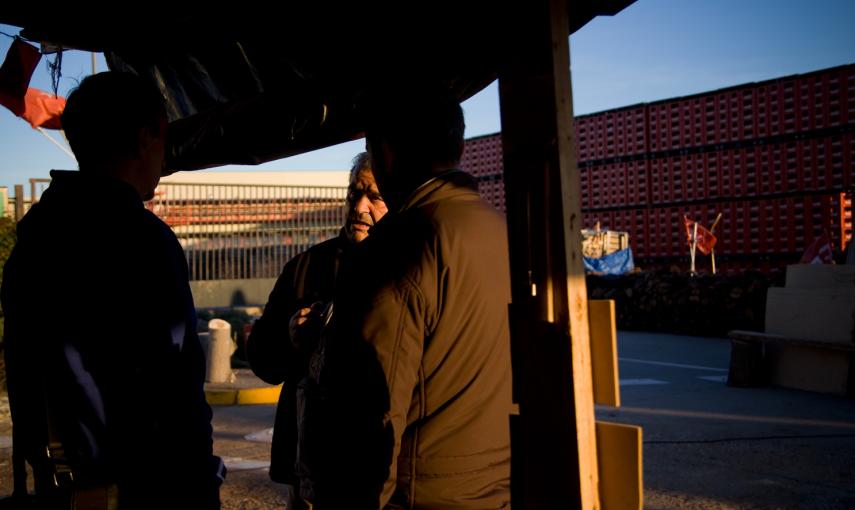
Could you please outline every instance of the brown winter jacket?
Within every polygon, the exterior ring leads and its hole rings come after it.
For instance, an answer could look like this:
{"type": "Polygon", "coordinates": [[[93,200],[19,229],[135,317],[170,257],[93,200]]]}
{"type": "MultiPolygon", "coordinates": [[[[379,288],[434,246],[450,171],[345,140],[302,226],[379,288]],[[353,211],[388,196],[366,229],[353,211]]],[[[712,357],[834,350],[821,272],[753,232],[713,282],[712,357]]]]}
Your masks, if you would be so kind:
{"type": "Polygon", "coordinates": [[[312,429],[317,449],[308,448],[326,463],[313,472],[313,492],[319,508],[509,509],[509,413],[511,405],[511,370],[507,307],[510,300],[509,265],[504,216],[485,203],[476,192],[474,178],[463,172],[454,170],[419,187],[399,212],[386,215],[341,267],[337,285],[334,331],[327,343],[320,383],[326,423],[338,423],[333,429],[312,429]]]}

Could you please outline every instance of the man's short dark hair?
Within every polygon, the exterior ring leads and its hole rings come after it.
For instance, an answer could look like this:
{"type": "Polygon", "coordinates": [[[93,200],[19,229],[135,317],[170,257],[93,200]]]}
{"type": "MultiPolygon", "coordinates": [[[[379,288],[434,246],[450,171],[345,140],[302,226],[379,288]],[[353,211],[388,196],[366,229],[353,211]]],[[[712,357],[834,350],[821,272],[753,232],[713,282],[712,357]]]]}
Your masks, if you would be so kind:
{"type": "Polygon", "coordinates": [[[139,130],[147,126],[155,134],[159,133],[161,120],[166,116],[163,98],[157,89],[133,73],[104,72],[86,77],[69,96],[61,120],[65,134],[81,168],[91,165],[106,162],[117,157],[136,157],[139,130]]]}
{"type": "Polygon", "coordinates": [[[415,158],[433,165],[457,165],[463,152],[465,126],[463,112],[459,102],[447,86],[418,84],[416,85],[402,85],[394,89],[385,91],[376,91],[370,95],[365,105],[366,135],[370,141],[381,138],[399,156],[409,159],[415,158]]]}

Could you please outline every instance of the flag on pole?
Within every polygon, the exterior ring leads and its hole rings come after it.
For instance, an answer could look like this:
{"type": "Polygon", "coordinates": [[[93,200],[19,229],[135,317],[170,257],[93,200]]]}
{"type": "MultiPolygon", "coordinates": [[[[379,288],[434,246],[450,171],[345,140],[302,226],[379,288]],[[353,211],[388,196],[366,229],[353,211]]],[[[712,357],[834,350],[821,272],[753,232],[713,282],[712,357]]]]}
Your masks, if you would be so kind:
{"type": "MultiPolygon", "coordinates": [[[[16,37],[10,46],[0,70],[0,97],[7,98],[11,100],[21,100],[26,93],[33,73],[42,56],[37,48],[16,37]]],[[[7,105],[11,110],[13,106],[7,105]]]]}
{"type": "Polygon", "coordinates": [[[17,116],[23,118],[34,128],[61,129],[60,116],[65,106],[65,99],[28,86],[35,68],[41,58],[41,54],[38,49],[16,38],[10,47],[0,71],[0,103],[17,116]]]}
{"type": "Polygon", "coordinates": [[[805,264],[829,264],[833,263],[833,250],[830,238],[827,232],[823,231],[821,235],[815,238],[813,242],[808,247],[801,258],[800,263],[805,264]]]}
{"type": "Polygon", "coordinates": [[[694,226],[697,224],[697,240],[696,238],[697,247],[703,254],[708,255],[712,252],[717,241],[716,237],[712,232],[696,222],[684,216],[684,222],[687,239],[687,243],[691,246],[693,239],[694,226]]]}

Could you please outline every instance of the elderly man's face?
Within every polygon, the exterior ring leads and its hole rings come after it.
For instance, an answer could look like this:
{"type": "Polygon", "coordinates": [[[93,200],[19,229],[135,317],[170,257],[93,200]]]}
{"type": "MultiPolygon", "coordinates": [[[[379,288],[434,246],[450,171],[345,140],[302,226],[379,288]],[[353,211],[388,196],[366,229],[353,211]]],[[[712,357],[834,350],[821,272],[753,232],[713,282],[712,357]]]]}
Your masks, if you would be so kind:
{"type": "Polygon", "coordinates": [[[345,230],[349,240],[355,243],[362,241],[368,236],[368,230],[388,212],[386,204],[380,194],[371,169],[364,169],[359,171],[349,185],[347,198],[348,214],[345,230]]]}

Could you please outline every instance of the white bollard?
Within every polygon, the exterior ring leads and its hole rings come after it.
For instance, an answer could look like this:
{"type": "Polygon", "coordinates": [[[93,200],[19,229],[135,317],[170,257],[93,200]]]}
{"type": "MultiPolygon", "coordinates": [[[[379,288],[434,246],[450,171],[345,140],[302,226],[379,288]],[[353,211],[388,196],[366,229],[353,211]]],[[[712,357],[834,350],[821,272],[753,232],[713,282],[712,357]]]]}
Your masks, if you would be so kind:
{"type": "Polygon", "coordinates": [[[227,321],[220,319],[213,319],[208,322],[209,332],[209,339],[207,353],[207,374],[206,381],[212,383],[220,383],[233,382],[235,378],[234,374],[231,369],[231,357],[236,348],[231,335],[231,326],[227,321]]]}

